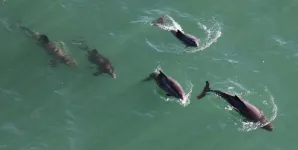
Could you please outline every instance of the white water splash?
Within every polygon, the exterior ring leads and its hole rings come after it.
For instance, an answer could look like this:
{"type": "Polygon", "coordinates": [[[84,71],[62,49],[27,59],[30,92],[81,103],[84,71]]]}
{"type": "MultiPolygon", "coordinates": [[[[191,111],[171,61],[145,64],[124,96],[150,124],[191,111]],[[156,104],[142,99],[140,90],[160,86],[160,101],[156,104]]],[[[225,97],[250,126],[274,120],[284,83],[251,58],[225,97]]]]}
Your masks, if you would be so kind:
{"type": "Polygon", "coordinates": [[[207,38],[202,40],[201,38],[199,48],[192,50],[194,51],[188,51],[190,52],[194,52],[201,51],[209,47],[214,43],[216,42],[219,37],[221,37],[221,27],[219,23],[220,22],[216,22],[209,28],[205,25],[199,22],[198,23],[199,27],[204,30],[207,34],[207,38]]]}
{"type": "Polygon", "coordinates": [[[175,98],[171,97],[164,96],[166,95],[161,91],[159,90],[161,89],[155,90],[155,94],[159,95],[161,99],[162,99],[167,102],[172,102],[174,101],[178,103],[182,106],[185,107],[190,104],[190,100],[192,91],[193,85],[189,80],[188,82],[188,86],[187,91],[189,91],[185,94],[185,98],[183,100],[179,99],[179,100],[175,98]]]}
{"type": "MultiPolygon", "coordinates": [[[[180,46],[176,46],[168,45],[165,48],[164,45],[158,47],[164,47],[163,49],[167,49],[169,46],[171,50],[173,53],[173,51],[177,53],[185,52],[188,53],[193,53],[195,52],[204,50],[209,47],[214,43],[216,42],[219,37],[221,37],[221,27],[219,23],[217,22],[216,22],[210,27],[209,28],[205,25],[200,22],[197,22],[199,28],[203,30],[207,36],[206,38],[202,38],[202,35],[200,38],[199,47],[197,48],[188,48],[186,51],[184,45],[180,44],[180,46]]],[[[179,29],[179,30],[183,31],[182,27],[172,18],[170,16],[169,18],[171,22],[172,23],[161,26],[158,26],[165,30],[169,31],[171,30],[175,30],[179,29]]],[[[164,52],[169,52],[168,50],[164,50],[164,52]]],[[[146,42],[150,42],[148,39],[146,42]]],[[[156,43],[155,45],[157,45],[156,43]]]]}
{"type": "Polygon", "coordinates": [[[239,128],[237,128],[241,131],[248,131],[246,132],[250,131],[255,130],[264,126],[265,126],[275,120],[277,116],[277,111],[278,109],[276,104],[275,103],[274,98],[266,86],[265,89],[266,92],[269,96],[269,104],[267,100],[262,101],[268,104],[264,104],[267,106],[271,106],[272,107],[271,114],[272,112],[272,116],[270,117],[268,117],[268,122],[267,122],[263,124],[259,122],[255,123],[251,122],[241,122],[242,124],[243,125],[239,128]]]}
{"type": "MultiPolygon", "coordinates": [[[[228,105],[224,106],[224,109],[228,111],[231,111],[236,116],[229,118],[233,123],[238,130],[241,131],[247,132],[255,130],[264,126],[275,120],[275,119],[277,115],[277,106],[275,103],[273,95],[270,92],[267,87],[265,87],[265,91],[269,97],[269,100],[263,100],[262,104],[265,106],[264,109],[268,109],[268,108],[272,109],[271,111],[271,115],[264,115],[267,117],[268,121],[269,122],[264,123],[256,122],[256,123],[244,121],[242,117],[240,119],[240,115],[237,113],[236,112],[232,106],[228,105]]],[[[228,84],[233,84],[233,86],[228,86],[229,92],[234,93],[237,95],[245,96],[255,94],[255,92],[251,91],[250,90],[239,83],[230,79],[229,79],[226,81],[213,83],[213,86],[217,84],[227,85],[228,84]],[[235,89],[239,89],[244,92],[239,92],[235,91],[235,89]]],[[[220,109],[221,107],[216,104],[215,102],[211,101],[214,105],[215,106],[220,109]]],[[[261,111],[263,110],[261,109],[260,109],[261,111]]]]}
{"type": "MultiPolygon", "coordinates": [[[[165,20],[166,18],[165,24],[159,26],[160,28],[166,30],[166,31],[170,31],[174,30],[176,31],[178,30],[183,31],[182,27],[171,17],[167,15],[165,15],[165,20]],[[168,20],[170,21],[167,21],[168,20]]],[[[149,24],[153,25],[152,23],[149,24]]]]}
{"type": "MultiPolygon", "coordinates": [[[[171,17],[168,15],[164,15],[165,19],[166,19],[165,24],[158,26],[162,29],[168,31],[174,30],[178,30],[183,31],[182,27],[171,17]]],[[[156,18],[145,16],[141,16],[139,20],[135,21],[131,21],[130,23],[141,23],[150,24],[151,26],[155,25],[151,22],[154,21],[156,18]]]]}
{"type": "MultiPolygon", "coordinates": [[[[200,40],[199,47],[195,48],[187,48],[182,44],[168,44],[160,43],[160,41],[156,42],[154,42],[148,39],[146,39],[146,43],[152,48],[158,52],[180,53],[192,53],[204,50],[211,46],[211,45],[217,41],[222,34],[221,32],[221,28],[222,28],[220,23],[214,19],[212,21],[212,25],[210,26],[204,25],[202,22],[195,18],[191,15],[181,15],[178,11],[174,11],[174,13],[178,13],[177,16],[183,16],[184,18],[188,18],[188,20],[197,22],[199,28],[205,32],[199,36],[198,36],[200,40]]],[[[183,31],[183,30],[180,24],[174,20],[171,16],[167,15],[164,16],[166,20],[164,25],[158,25],[158,27],[164,30],[168,31],[175,30],[179,30],[183,31]]],[[[146,16],[142,16],[139,20],[135,21],[131,21],[131,23],[143,23],[153,25],[152,21],[158,19],[156,18],[146,16]]],[[[169,12],[155,12],[155,10],[151,10],[153,11],[146,11],[147,14],[151,15],[155,13],[156,13],[161,16],[161,13],[167,14],[169,12]]],[[[169,10],[172,11],[174,10],[169,10]]]]}

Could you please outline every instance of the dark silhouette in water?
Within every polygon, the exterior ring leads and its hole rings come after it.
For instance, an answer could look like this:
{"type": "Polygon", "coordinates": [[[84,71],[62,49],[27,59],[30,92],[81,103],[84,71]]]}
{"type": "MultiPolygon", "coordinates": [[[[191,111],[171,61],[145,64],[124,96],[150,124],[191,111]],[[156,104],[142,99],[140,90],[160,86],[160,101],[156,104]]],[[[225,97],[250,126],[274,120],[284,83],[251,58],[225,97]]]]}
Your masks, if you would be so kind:
{"type": "Polygon", "coordinates": [[[84,50],[87,51],[88,60],[93,64],[95,64],[97,67],[97,72],[96,72],[92,75],[97,76],[103,73],[109,74],[111,77],[116,78],[116,73],[114,68],[112,64],[108,58],[98,53],[99,52],[95,49],[92,49],[92,50],[87,46],[84,44],[80,43],[80,44],[79,48],[84,50]]]}
{"type": "Polygon", "coordinates": [[[177,81],[170,77],[167,77],[163,72],[159,70],[159,72],[154,72],[152,73],[145,79],[142,81],[148,81],[154,79],[159,87],[168,94],[165,95],[169,96],[172,96],[181,100],[184,100],[185,98],[185,94],[181,86],[177,81]]]}
{"type": "MultiPolygon", "coordinates": [[[[58,47],[56,42],[52,41],[50,41],[47,35],[38,33],[38,32],[30,30],[29,28],[19,25],[21,24],[16,25],[25,32],[29,34],[27,35],[38,42],[37,44],[45,49],[48,54],[52,57],[52,60],[50,62],[51,66],[55,67],[56,65],[57,67],[57,62],[63,63],[67,65],[72,67],[76,67],[77,65],[76,61],[70,56],[63,51],[64,50],[58,47]]],[[[63,45],[64,47],[64,44],[65,43],[61,42],[63,45]]]]}
{"type": "MultiPolygon", "coordinates": [[[[267,123],[268,121],[263,112],[258,109],[258,108],[239,97],[237,95],[233,95],[219,90],[214,90],[210,89],[208,80],[207,82],[206,80],[206,84],[201,94],[196,98],[200,99],[202,98],[207,94],[205,93],[210,92],[214,93],[224,99],[231,105],[232,105],[234,109],[244,117],[245,117],[247,121],[255,122],[253,123],[259,122],[263,124],[267,123]]],[[[268,124],[262,127],[264,129],[268,131],[273,131],[273,128],[271,123],[268,123],[268,124]]]]}
{"type": "MultiPolygon", "coordinates": [[[[178,39],[184,44],[188,47],[197,47],[199,46],[199,42],[200,40],[194,36],[183,32],[184,31],[176,30],[172,30],[169,32],[173,33],[174,36],[178,39]]],[[[153,21],[152,23],[157,26],[162,28],[162,27],[165,23],[165,16],[163,16],[153,21]]]]}

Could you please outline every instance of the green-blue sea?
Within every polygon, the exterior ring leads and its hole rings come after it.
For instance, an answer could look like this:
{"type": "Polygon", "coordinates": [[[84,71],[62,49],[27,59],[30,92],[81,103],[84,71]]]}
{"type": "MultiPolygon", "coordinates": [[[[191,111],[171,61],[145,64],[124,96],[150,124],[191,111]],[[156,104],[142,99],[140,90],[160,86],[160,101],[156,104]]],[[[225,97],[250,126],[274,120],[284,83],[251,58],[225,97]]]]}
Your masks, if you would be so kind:
{"type": "Polygon", "coordinates": [[[298,48],[298,0],[229,0],[223,1],[213,0],[189,1],[173,0],[5,0],[0,0],[0,150],[293,150],[297,149],[298,129],[297,112],[298,102],[297,98],[298,48]],[[271,133],[251,123],[244,122],[242,117],[224,100],[212,93],[200,100],[196,98],[201,92],[208,79],[212,88],[238,95],[260,109],[271,122],[274,128],[271,133]],[[17,23],[37,32],[45,34],[53,41],[65,43],[65,51],[78,62],[78,68],[72,68],[60,63],[55,68],[49,65],[51,57],[19,28],[17,23]],[[140,82],[157,68],[179,82],[188,96],[183,103],[174,98],[165,96],[154,82],[140,82]],[[91,48],[95,48],[112,62],[117,75],[116,80],[105,74],[93,76],[96,69],[87,59],[86,52],[78,47],[78,40],[82,41],[91,48]],[[199,38],[201,44],[196,48],[187,48],[168,31],[172,29],[180,29],[199,38]],[[167,23],[163,29],[150,23],[162,15],[167,15],[167,23]]]}

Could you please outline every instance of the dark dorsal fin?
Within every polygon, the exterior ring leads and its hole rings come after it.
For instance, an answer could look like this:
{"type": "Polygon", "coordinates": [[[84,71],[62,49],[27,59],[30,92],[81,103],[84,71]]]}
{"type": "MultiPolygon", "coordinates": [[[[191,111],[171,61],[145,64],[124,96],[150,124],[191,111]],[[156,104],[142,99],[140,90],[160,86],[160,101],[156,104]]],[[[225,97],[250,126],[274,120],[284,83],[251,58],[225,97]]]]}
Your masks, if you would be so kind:
{"type": "MultiPolygon", "coordinates": [[[[235,100],[237,100],[236,104],[237,102],[238,105],[236,106],[243,108],[241,109],[246,108],[247,108],[246,104],[236,95],[234,95],[235,100]]],[[[238,109],[239,109],[239,108],[238,107],[238,109]]]]}
{"type": "Polygon", "coordinates": [[[236,95],[234,95],[234,98],[240,101],[242,100],[236,95]]]}
{"type": "Polygon", "coordinates": [[[96,49],[92,49],[93,54],[94,53],[98,53],[98,52],[96,49]]]}
{"type": "Polygon", "coordinates": [[[179,30],[178,29],[176,34],[178,37],[183,35],[183,33],[179,30]]]}
{"type": "Polygon", "coordinates": [[[158,78],[159,77],[161,79],[168,79],[168,78],[163,72],[159,70],[158,78]]]}
{"type": "Polygon", "coordinates": [[[98,52],[96,49],[92,49],[89,53],[90,53],[95,56],[100,54],[98,52]]]}
{"type": "Polygon", "coordinates": [[[240,98],[236,95],[232,96],[236,99],[238,99],[240,98]]]}
{"type": "Polygon", "coordinates": [[[165,76],[166,78],[166,76],[160,69],[159,72],[160,77],[161,76],[165,76]]]}

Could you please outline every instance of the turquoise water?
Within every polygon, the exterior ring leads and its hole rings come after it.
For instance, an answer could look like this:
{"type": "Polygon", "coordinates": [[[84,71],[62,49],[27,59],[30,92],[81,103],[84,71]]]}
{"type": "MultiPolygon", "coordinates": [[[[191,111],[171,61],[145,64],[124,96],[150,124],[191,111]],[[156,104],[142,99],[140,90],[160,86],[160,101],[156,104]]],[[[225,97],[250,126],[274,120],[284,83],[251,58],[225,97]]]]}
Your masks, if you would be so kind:
{"type": "Polygon", "coordinates": [[[295,93],[296,85],[298,47],[297,30],[298,22],[294,15],[298,13],[298,0],[279,1],[275,0],[227,1],[173,1],[168,0],[158,1],[138,1],[134,0],[116,1],[74,0],[6,0],[0,2],[0,36],[1,40],[0,63],[1,70],[0,81],[0,149],[9,150],[179,150],[212,150],[216,149],[235,150],[291,150],[296,148],[295,141],[298,137],[296,104],[298,104],[295,93]],[[274,126],[274,132],[257,129],[252,125],[243,124],[239,115],[230,109],[226,102],[214,95],[209,95],[200,101],[195,98],[201,91],[207,79],[212,87],[238,94],[251,103],[263,110],[274,126]],[[51,40],[65,42],[68,51],[79,63],[78,68],[71,68],[61,64],[54,69],[48,65],[50,58],[33,40],[27,38],[14,24],[19,21],[29,28],[48,35],[51,40]],[[189,96],[186,104],[182,104],[173,99],[167,99],[162,96],[154,82],[142,83],[141,80],[158,67],[179,82],[189,96]],[[80,50],[71,40],[84,39],[89,46],[97,49],[111,60],[117,72],[117,78],[113,79],[106,75],[96,77],[92,76],[96,69],[91,69],[84,51],[80,50]],[[193,34],[201,39],[200,48],[186,48],[168,32],[151,25],[150,22],[164,14],[174,19],[169,27],[180,27],[186,32],[193,34]]]}

